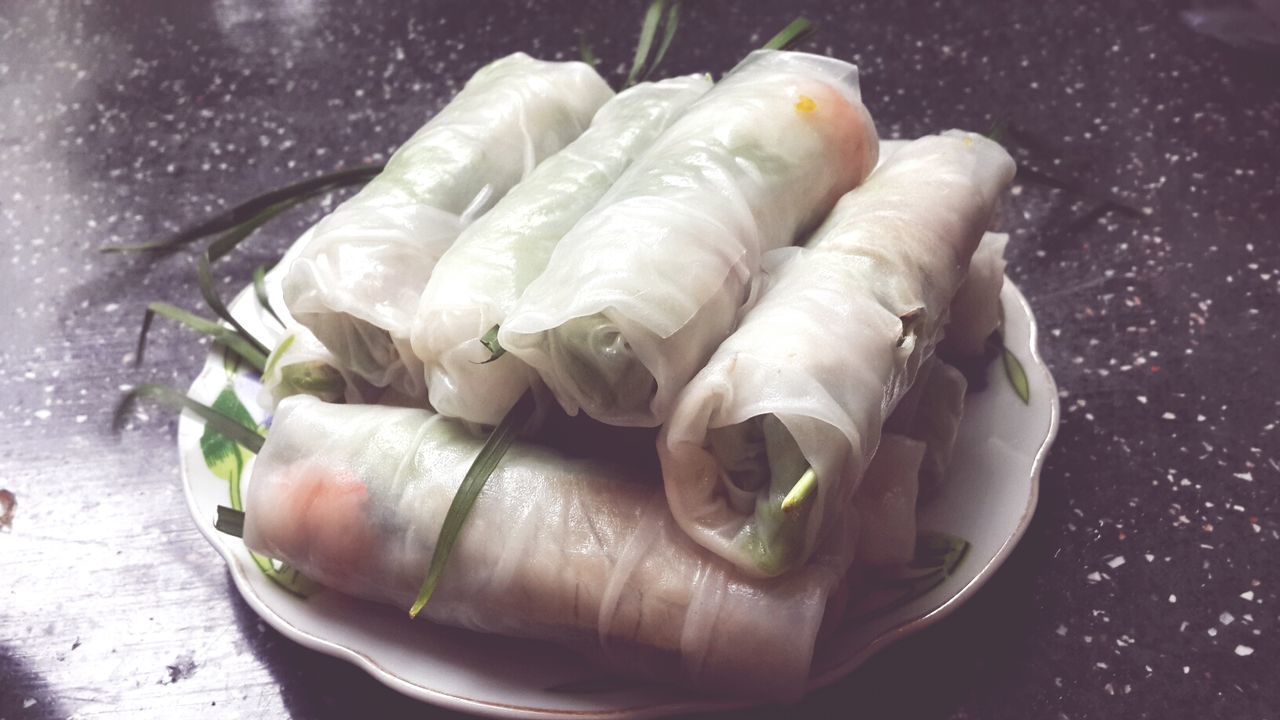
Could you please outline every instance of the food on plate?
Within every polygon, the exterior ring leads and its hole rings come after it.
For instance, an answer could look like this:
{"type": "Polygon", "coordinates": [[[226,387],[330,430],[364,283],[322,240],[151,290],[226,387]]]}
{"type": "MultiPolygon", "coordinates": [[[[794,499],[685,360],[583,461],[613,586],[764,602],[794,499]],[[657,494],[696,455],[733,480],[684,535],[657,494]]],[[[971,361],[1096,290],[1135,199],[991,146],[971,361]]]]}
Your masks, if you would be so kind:
{"type": "Polygon", "coordinates": [[[964,410],[964,400],[968,385],[966,377],[958,370],[935,357],[923,364],[914,384],[903,397],[885,424],[885,433],[898,433],[925,443],[925,448],[918,473],[920,498],[926,499],[932,496],[942,481],[951,458],[964,410]]]}
{"type": "Polygon", "coordinates": [[[517,52],[481,68],[451,102],[416,133],[389,160],[385,170],[318,224],[287,270],[283,294],[290,313],[313,332],[336,357],[340,365],[377,387],[392,387],[404,395],[425,397],[422,366],[410,348],[410,331],[418,300],[435,264],[463,228],[492,205],[543,160],[577,137],[587,126],[594,112],[614,94],[591,67],[581,62],[545,62],[517,52]]]}
{"type": "Polygon", "coordinates": [[[952,304],[949,322],[941,350],[959,357],[975,357],[983,355],[987,340],[999,326],[1002,319],[1000,297],[1006,264],[1004,254],[1010,236],[1003,233],[986,233],[982,239],[970,262],[969,271],[952,304]]]}
{"type": "Polygon", "coordinates": [[[273,408],[286,397],[299,394],[311,395],[326,401],[358,403],[365,400],[359,389],[364,385],[361,378],[343,370],[330,351],[306,328],[298,326],[287,333],[277,344],[268,359],[261,377],[263,392],[258,403],[266,408],[273,408]]]}
{"type": "Polygon", "coordinates": [[[544,268],[558,242],[615,182],[620,174],[693,102],[713,85],[707,75],[692,75],[637,85],[618,94],[599,110],[584,134],[541,164],[482,217],[466,229],[440,259],[420,299],[411,339],[414,353],[424,362],[431,406],[443,414],[495,426],[537,376],[514,355],[497,353],[480,340],[502,323],[526,287],[544,268]]]}
{"type": "Polygon", "coordinates": [[[734,327],[758,280],[761,257],[769,250],[793,244],[825,216],[840,196],[860,183],[875,165],[878,145],[873,123],[859,96],[856,67],[831,58],[782,51],[758,51],[750,55],[672,125],[556,246],[544,272],[531,282],[500,327],[497,338],[502,348],[534,368],[568,414],[583,413],[612,425],[657,426],[666,419],[677,394],[734,327]]]}
{"type": "Polygon", "coordinates": [[[772,253],[764,263],[770,280],[759,301],[682,392],[658,442],[667,497],[676,521],[699,543],[751,574],[771,577],[803,565],[833,526],[841,525],[881,439],[882,427],[942,338],[952,302],[990,220],[998,197],[1013,178],[1014,162],[997,143],[969,132],[952,131],[914,141],[896,151],[862,186],[844,196],[805,246],[772,253]]]}
{"type": "MultiPolygon", "coordinates": [[[[426,615],[432,621],[474,630],[555,641],[597,658],[617,671],[741,697],[793,700],[802,693],[829,599],[843,577],[857,547],[857,516],[851,513],[807,563],[782,579],[760,579],[744,574],[694,543],[673,521],[659,486],[617,463],[572,459],[533,444],[513,445],[477,500],[426,615]]],[[[265,445],[255,462],[247,496],[244,535],[248,548],[283,561],[320,583],[347,593],[404,607],[412,602],[430,560],[451,499],[482,443],[462,423],[421,409],[331,404],[299,395],[280,402],[265,445]]]]}

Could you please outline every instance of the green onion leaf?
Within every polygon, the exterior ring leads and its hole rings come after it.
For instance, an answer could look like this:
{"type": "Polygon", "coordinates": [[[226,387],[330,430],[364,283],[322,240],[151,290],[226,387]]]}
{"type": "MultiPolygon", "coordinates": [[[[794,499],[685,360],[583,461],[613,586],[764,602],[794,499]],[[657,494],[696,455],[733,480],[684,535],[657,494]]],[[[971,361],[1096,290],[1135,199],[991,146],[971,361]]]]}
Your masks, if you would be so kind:
{"type": "Polygon", "coordinates": [[[245,512],[220,505],[216,509],[214,528],[219,532],[239,538],[243,537],[245,518],[245,512]]]}
{"type": "Polygon", "coordinates": [[[327,174],[296,183],[259,195],[167,240],[147,243],[106,245],[99,248],[103,252],[116,252],[166,250],[173,250],[202,238],[226,231],[230,231],[253,221],[266,211],[286,201],[299,201],[346,186],[365,183],[383,170],[381,165],[359,167],[327,174]]]}
{"type": "Polygon", "coordinates": [[[296,335],[291,333],[284,338],[276,347],[269,356],[262,370],[262,377],[265,379],[270,375],[273,369],[283,355],[296,340],[296,335]]]}
{"type": "Polygon", "coordinates": [[[586,39],[585,33],[579,31],[579,52],[582,61],[593,67],[599,66],[599,59],[595,54],[591,46],[586,39]]]}
{"type": "Polygon", "coordinates": [[[818,479],[814,468],[808,467],[784,498],[781,504],[782,511],[788,514],[793,513],[801,503],[811,498],[818,479]]]}
{"type": "Polygon", "coordinates": [[[761,49],[784,50],[793,46],[811,34],[814,30],[814,24],[805,17],[798,17],[789,24],[765,44],[761,49]]]}
{"type": "Polygon", "coordinates": [[[506,352],[497,339],[500,325],[495,325],[478,340],[492,355],[480,364],[486,364],[494,361],[503,356],[506,352]]]}
{"type": "Polygon", "coordinates": [[[1006,130],[1006,123],[1001,119],[997,118],[992,124],[986,136],[989,139],[997,143],[1001,142],[1006,130]]]}
{"type": "Polygon", "coordinates": [[[267,208],[252,218],[221,235],[209,244],[206,253],[209,257],[210,262],[216,261],[226,255],[265,224],[284,212],[312,198],[329,191],[326,188],[307,195],[283,201],[267,208]]]}
{"type": "Polygon", "coordinates": [[[264,442],[264,438],[256,428],[249,427],[226,413],[202,403],[169,386],[157,384],[143,384],[129,391],[122,397],[113,414],[113,427],[117,432],[122,427],[129,407],[137,399],[151,399],[178,410],[189,410],[205,421],[206,427],[210,427],[253,452],[258,454],[264,442]]]}
{"type": "Polygon", "coordinates": [[[181,323],[212,338],[226,347],[261,371],[266,363],[267,355],[263,349],[249,342],[231,329],[167,303],[152,303],[147,307],[135,354],[135,364],[141,364],[145,348],[146,338],[154,316],[158,314],[181,323]]]}
{"type": "MultiPolygon", "coordinates": [[[[269,353],[269,349],[249,333],[234,317],[218,295],[214,285],[208,254],[202,254],[196,260],[198,285],[202,296],[209,308],[220,318],[231,326],[236,334],[259,352],[264,359],[269,353]]],[[[262,369],[261,364],[258,369],[262,369]]]]}
{"type": "Polygon", "coordinates": [[[1004,347],[1002,353],[1002,362],[1005,373],[1016,394],[1024,404],[1029,404],[1030,396],[1030,391],[1028,378],[1021,362],[1008,348],[1004,347]]]}
{"type": "Polygon", "coordinates": [[[526,391],[494,429],[476,457],[459,487],[446,514],[433,554],[426,578],[415,601],[409,611],[410,617],[416,617],[428,603],[442,575],[450,553],[458,538],[463,525],[476,499],[490,476],[534,413],[536,403],[533,391],[526,391]]]}
{"type": "Polygon", "coordinates": [[[265,278],[266,266],[258,266],[253,273],[253,284],[257,301],[264,310],[282,326],[285,326],[284,322],[276,312],[272,306],[265,284],[265,278]]]}
{"type": "Polygon", "coordinates": [[[666,0],[652,0],[645,14],[631,69],[626,80],[625,86],[629,87],[638,81],[646,64],[659,24],[664,16],[666,0]]]}
{"type": "Polygon", "coordinates": [[[648,79],[662,62],[670,47],[677,31],[679,22],[680,0],[673,0],[666,14],[666,20],[663,31],[663,37],[656,55],[653,61],[644,73],[644,79],[648,79]]]}

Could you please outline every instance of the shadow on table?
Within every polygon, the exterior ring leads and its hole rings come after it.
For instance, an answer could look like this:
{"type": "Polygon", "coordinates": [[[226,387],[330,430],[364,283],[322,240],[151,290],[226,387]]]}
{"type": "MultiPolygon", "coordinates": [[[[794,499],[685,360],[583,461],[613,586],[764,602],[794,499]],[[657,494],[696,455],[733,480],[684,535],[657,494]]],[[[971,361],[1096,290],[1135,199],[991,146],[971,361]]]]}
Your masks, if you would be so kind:
{"type": "MultiPolygon", "coordinates": [[[[290,640],[270,626],[265,625],[237,592],[228,570],[227,577],[227,592],[248,647],[268,670],[280,688],[280,696],[291,717],[320,719],[331,718],[374,717],[387,719],[412,718],[419,720],[424,716],[424,704],[393,691],[354,665],[307,648],[290,640]],[[252,629],[262,625],[261,633],[252,629]]],[[[430,718],[470,717],[431,707],[430,718]]]]}
{"type": "Polygon", "coordinates": [[[6,644],[0,644],[0,717],[20,717],[43,718],[65,718],[69,714],[58,700],[52,696],[49,686],[42,675],[29,667],[21,658],[16,648],[6,644]]]}

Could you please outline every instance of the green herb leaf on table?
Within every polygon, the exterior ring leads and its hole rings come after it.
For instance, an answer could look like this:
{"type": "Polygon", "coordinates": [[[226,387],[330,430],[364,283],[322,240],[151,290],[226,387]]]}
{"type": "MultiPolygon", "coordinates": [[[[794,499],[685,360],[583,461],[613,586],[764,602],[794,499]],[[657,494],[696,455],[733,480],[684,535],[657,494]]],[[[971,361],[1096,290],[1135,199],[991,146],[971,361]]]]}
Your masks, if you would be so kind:
{"type": "Polygon", "coordinates": [[[147,307],[135,352],[135,364],[140,364],[144,355],[147,336],[155,315],[160,315],[176,321],[212,338],[261,371],[266,361],[267,356],[263,348],[256,342],[251,343],[233,330],[208,319],[196,315],[178,307],[164,303],[152,303],[147,307]]]}
{"type": "Polygon", "coordinates": [[[601,61],[595,54],[591,46],[588,42],[584,33],[580,30],[579,35],[579,53],[582,61],[593,67],[597,67],[601,61]]]}
{"type": "Polygon", "coordinates": [[[217,408],[206,405],[169,386],[156,384],[143,384],[125,393],[118,404],[113,415],[113,428],[118,431],[123,425],[128,410],[137,399],[153,400],[178,410],[189,410],[206,422],[206,433],[209,427],[235,441],[254,453],[259,451],[264,440],[255,427],[247,426],[239,419],[231,416],[217,408]]]}
{"type": "Polygon", "coordinates": [[[797,44],[814,32],[814,24],[805,17],[798,17],[762,46],[762,49],[785,50],[797,44]]]}
{"type": "Polygon", "coordinates": [[[679,24],[680,0],[672,1],[666,15],[666,20],[663,31],[663,37],[654,60],[645,71],[644,76],[645,80],[649,79],[664,59],[675,37],[679,24]]]}
{"type": "Polygon", "coordinates": [[[426,578],[409,612],[411,617],[416,617],[428,603],[443,573],[449,556],[460,534],[463,524],[482,489],[518,435],[524,428],[536,409],[536,401],[532,391],[526,391],[494,429],[476,457],[455,494],[442,525],[426,578]]]}
{"type": "Polygon", "coordinates": [[[273,308],[265,284],[265,274],[267,270],[265,266],[258,266],[253,273],[253,284],[256,297],[259,304],[273,319],[282,326],[285,326],[284,322],[273,308]]]}
{"type": "Polygon", "coordinates": [[[253,347],[264,357],[269,354],[268,348],[245,329],[231,313],[218,294],[214,284],[209,255],[204,253],[196,259],[198,285],[202,296],[208,306],[219,318],[228,323],[245,342],[253,347]]]}
{"type": "Polygon", "coordinates": [[[107,245],[100,247],[101,252],[118,252],[174,250],[203,238],[220,233],[236,230],[242,226],[252,224],[250,232],[280,212],[306,199],[347,186],[366,183],[383,170],[383,164],[358,167],[326,174],[261,194],[166,240],[157,242],[107,245]],[[283,208],[277,206],[294,201],[283,208]]]}
{"type": "Polygon", "coordinates": [[[680,0],[652,0],[645,13],[631,68],[624,86],[630,87],[653,73],[665,55],[673,40],[678,26],[680,0]],[[658,52],[653,62],[648,60],[660,27],[664,33],[658,52]]]}

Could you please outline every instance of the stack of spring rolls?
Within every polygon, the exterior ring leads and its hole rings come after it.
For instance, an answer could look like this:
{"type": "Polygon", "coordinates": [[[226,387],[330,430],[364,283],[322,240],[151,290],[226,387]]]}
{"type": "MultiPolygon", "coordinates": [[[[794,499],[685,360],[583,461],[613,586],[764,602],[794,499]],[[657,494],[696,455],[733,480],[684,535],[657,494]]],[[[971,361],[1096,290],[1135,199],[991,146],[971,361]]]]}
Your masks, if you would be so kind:
{"type": "Polygon", "coordinates": [[[263,373],[275,419],[251,477],[244,539],[248,545],[339,591],[408,607],[423,580],[453,496],[492,426],[527,392],[548,412],[583,414],[622,433],[655,427],[659,475],[634,458],[581,459],[532,438],[515,444],[490,478],[465,523],[426,616],[435,623],[563,643],[626,673],[736,696],[786,700],[801,696],[821,629],[839,621],[841,588],[851,567],[895,565],[913,556],[916,506],[942,482],[963,410],[965,377],[941,359],[977,355],[999,322],[1005,236],[987,232],[997,201],[1015,173],[1011,157],[993,141],[961,130],[882,145],[860,96],[855,67],[832,58],[759,50],[714,85],[708,76],[687,76],[638,85],[616,94],[585,64],[540,62],[518,54],[490,64],[394,155],[383,174],[324,219],[290,251],[283,295],[296,324],[263,373]]]}

